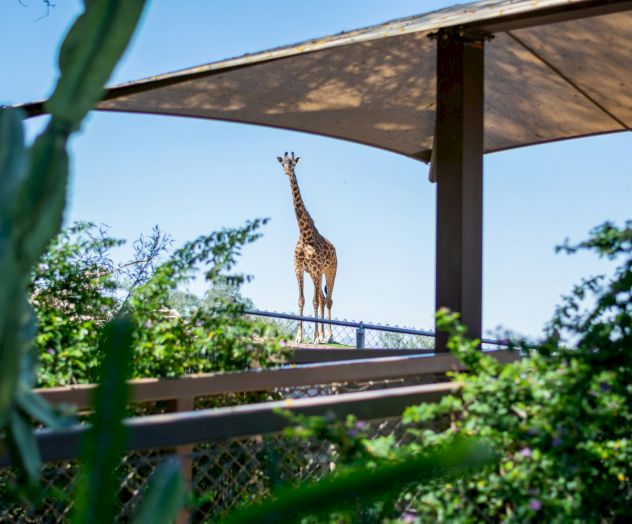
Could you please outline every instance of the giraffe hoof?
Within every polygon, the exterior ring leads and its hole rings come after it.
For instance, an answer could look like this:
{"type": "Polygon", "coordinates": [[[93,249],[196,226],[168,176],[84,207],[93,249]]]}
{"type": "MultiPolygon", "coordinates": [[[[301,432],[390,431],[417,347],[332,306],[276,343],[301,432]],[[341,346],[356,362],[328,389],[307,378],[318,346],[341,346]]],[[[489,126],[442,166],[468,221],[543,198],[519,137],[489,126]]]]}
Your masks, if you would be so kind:
{"type": "Polygon", "coordinates": [[[327,342],[328,344],[332,344],[335,343],[334,338],[333,340],[333,336],[329,336],[331,337],[328,337],[327,342]]]}
{"type": "Polygon", "coordinates": [[[303,339],[302,335],[297,335],[295,339],[295,343],[301,344],[302,342],[303,344],[303,339]]]}

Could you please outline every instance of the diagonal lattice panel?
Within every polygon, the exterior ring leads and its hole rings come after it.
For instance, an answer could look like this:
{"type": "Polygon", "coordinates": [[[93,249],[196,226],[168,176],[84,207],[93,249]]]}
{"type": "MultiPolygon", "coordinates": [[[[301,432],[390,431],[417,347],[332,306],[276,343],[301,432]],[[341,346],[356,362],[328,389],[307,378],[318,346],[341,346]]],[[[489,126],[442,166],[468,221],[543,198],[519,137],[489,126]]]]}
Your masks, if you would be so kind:
{"type": "MultiPolygon", "coordinates": [[[[16,482],[15,471],[11,468],[0,469],[0,523],[38,523],[55,524],[68,522],[72,509],[71,502],[75,487],[77,474],[79,469],[76,461],[50,463],[45,465],[42,471],[43,496],[38,504],[25,506],[11,496],[12,486],[16,482]]],[[[119,467],[120,485],[117,503],[118,507],[117,522],[126,522],[131,519],[149,479],[156,467],[166,455],[159,451],[154,450],[146,452],[133,452],[124,457],[119,467]]]]}

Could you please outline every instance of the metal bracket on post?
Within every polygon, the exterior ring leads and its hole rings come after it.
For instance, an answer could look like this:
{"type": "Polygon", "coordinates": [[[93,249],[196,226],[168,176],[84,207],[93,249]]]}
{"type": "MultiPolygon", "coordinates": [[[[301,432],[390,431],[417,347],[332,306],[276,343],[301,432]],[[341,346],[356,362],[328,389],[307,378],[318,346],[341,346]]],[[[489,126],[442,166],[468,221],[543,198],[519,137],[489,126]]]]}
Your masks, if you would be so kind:
{"type": "Polygon", "coordinates": [[[466,28],[461,26],[443,28],[435,32],[428,34],[427,37],[432,40],[447,39],[458,39],[464,42],[476,45],[482,45],[485,41],[489,41],[495,38],[495,35],[477,28],[466,28]]]}
{"type": "Polygon", "coordinates": [[[356,329],[356,349],[364,349],[365,334],[365,330],[364,325],[361,321],[359,325],[356,329]]]}

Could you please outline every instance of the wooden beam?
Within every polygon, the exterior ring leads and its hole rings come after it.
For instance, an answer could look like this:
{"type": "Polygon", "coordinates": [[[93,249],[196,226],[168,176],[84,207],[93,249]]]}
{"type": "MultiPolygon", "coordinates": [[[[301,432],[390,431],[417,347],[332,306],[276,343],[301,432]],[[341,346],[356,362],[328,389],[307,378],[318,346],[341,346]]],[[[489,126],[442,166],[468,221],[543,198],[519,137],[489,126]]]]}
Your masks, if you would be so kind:
{"type": "Polygon", "coordinates": [[[576,20],[628,11],[632,9],[632,0],[586,0],[582,2],[569,2],[552,6],[546,6],[518,13],[504,14],[483,20],[462,24],[459,28],[467,30],[474,29],[492,33],[503,32],[576,20]]]}
{"type": "MultiPolygon", "coordinates": [[[[483,176],[484,90],[484,40],[471,40],[454,30],[442,30],[437,35],[437,108],[435,138],[436,150],[434,167],[437,179],[436,252],[436,309],[445,308],[460,313],[462,322],[467,326],[469,337],[480,338],[482,329],[482,243],[483,221],[483,176]]],[[[437,333],[436,352],[446,352],[446,335],[437,333]]]]}
{"type": "MultiPolygon", "coordinates": [[[[186,402],[197,397],[249,392],[272,391],[284,388],[297,388],[323,384],[385,380],[443,373],[453,370],[465,370],[464,365],[450,354],[433,356],[399,356],[278,368],[207,374],[188,375],[177,379],[138,379],[130,381],[130,396],[133,402],[147,402],[182,399],[186,402]]],[[[65,403],[75,405],[79,409],[89,408],[95,385],[94,384],[37,389],[34,391],[53,404],[65,403]]],[[[519,358],[517,352],[503,351],[494,351],[487,353],[503,365],[519,358]]],[[[185,408],[174,404],[174,408],[180,411],[185,408]]]]}
{"type": "MultiPolygon", "coordinates": [[[[450,382],[372,391],[350,393],[305,399],[279,401],[181,413],[144,416],[125,420],[124,425],[130,429],[129,450],[150,449],[166,449],[203,442],[211,442],[234,438],[279,432],[289,424],[288,419],[277,412],[282,409],[311,416],[322,416],[330,412],[342,420],[352,413],[360,420],[376,420],[401,416],[406,407],[423,402],[436,402],[445,395],[457,391],[460,387],[459,383],[450,382]]],[[[56,431],[45,429],[34,431],[43,461],[66,460],[76,458],[89,426],[77,425],[69,429],[56,431]]],[[[0,441],[0,468],[10,464],[9,456],[5,451],[5,442],[0,441]]]]}

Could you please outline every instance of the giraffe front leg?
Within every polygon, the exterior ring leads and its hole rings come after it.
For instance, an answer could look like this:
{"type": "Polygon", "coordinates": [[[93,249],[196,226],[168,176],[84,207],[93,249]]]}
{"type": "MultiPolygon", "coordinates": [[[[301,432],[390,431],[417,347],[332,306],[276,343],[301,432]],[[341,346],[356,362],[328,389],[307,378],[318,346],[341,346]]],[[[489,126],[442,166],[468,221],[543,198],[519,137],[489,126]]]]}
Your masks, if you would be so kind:
{"type": "MultiPolygon", "coordinates": [[[[322,276],[313,274],[311,276],[313,281],[314,287],[313,305],[314,311],[314,318],[318,318],[318,312],[320,300],[322,292],[322,276]]],[[[319,329],[318,322],[314,322],[314,344],[318,344],[322,341],[319,333],[319,329]]]]}
{"type": "MultiPolygon", "coordinates": [[[[334,341],[331,322],[330,324],[329,322],[328,326],[328,330],[327,343],[331,344],[335,342],[334,341]]],[[[331,307],[329,304],[330,299],[328,299],[327,316],[327,320],[331,321],[331,307]]],[[[324,335],[323,333],[323,337],[324,339],[324,335]]]]}
{"type": "MultiPolygon", "coordinates": [[[[303,316],[304,304],[305,304],[304,291],[304,282],[303,275],[302,271],[297,271],[296,273],[299,286],[299,299],[298,303],[299,307],[299,316],[303,316]]],[[[295,342],[299,344],[303,342],[303,329],[302,322],[300,319],[298,322],[298,327],[295,342]]]]}
{"type": "MultiPolygon", "coordinates": [[[[318,345],[321,341],[319,335],[319,329],[318,322],[314,322],[314,334],[313,343],[318,345]]],[[[318,318],[318,299],[316,295],[313,300],[314,314],[314,318],[318,318]]]]}

